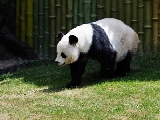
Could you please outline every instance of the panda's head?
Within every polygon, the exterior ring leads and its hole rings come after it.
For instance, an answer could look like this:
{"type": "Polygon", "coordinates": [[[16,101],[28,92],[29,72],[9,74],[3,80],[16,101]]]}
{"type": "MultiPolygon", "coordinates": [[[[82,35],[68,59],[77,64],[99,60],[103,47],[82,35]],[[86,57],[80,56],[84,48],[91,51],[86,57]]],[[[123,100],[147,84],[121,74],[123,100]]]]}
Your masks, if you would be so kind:
{"type": "Polygon", "coordinates": [[[77,61],[79,56],[79,51],[77,46],[78,40],[78,38],[74,35],[65,35],[61,32],[58,33],[58,38],[60,39],[59,43],[57,45],[57,58],[56,56],[55,62],[59,63],[57,64],[61,66],[68,64],[70,64],[77,61]]]}

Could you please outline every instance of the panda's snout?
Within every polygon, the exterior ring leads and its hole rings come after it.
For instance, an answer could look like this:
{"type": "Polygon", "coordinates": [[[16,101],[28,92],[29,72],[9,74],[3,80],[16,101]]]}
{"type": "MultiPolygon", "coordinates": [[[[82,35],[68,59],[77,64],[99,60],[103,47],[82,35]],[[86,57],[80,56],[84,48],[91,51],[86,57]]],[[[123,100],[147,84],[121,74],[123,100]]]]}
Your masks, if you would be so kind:
{"type": "Polygon", "coordinates": [[[59,64],[58,63],[60,62],[56,60],[55,59],[55,63],[59,64]]]}
{"type": "Polygon", "coordinates": [[[55,62],[56,63],[57,63],[58,65],[59,61],[56,57],[55,62]]]}

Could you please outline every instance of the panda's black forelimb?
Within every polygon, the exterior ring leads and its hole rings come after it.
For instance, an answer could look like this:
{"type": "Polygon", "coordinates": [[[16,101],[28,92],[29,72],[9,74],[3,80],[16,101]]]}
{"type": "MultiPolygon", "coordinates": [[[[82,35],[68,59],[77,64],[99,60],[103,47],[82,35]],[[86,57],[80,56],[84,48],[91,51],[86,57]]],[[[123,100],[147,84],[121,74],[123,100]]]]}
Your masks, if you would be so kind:
{"type": "Polygon", "coordinates": [[[85,69],[88,59],[87,57],[80,57],[79,60],[71,64],[70,65],[71,80],[71,82],[65,87],[70,88],[74,88],[78,86],[82,83],[82,79],[81,81],[84,71],[85,73],[85,69]]]}

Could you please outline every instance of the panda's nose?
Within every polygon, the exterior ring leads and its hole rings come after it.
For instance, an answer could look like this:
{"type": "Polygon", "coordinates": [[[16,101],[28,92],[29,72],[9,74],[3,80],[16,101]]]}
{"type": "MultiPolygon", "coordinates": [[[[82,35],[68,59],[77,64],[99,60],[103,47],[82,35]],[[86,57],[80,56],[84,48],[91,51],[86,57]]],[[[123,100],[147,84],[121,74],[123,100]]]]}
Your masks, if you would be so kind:
{"type": "Polygon", "coordinates": [[[56,63],[58,64],[59,63],[56,59],[55,62],[56,63]]]}

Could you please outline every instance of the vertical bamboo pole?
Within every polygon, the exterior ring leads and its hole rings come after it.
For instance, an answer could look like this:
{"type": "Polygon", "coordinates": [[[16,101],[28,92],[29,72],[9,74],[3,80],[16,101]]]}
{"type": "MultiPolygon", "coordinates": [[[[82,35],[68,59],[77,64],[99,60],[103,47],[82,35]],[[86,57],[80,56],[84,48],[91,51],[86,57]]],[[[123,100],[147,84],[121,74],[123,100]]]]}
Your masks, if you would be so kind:
{"type": "Polygon", "coordinates": [[[62,18],[62,17],[64,14],[62,16],[62,11],[61,6],[62,8],[61,1],[62,0],[56,0],[56,44],[57,44],[59,40],[57,35],[60,30],[61,30],[62,18]]]}
{"type": "Polygon", "coordinates": [[[17,1],[11,0],[9,2],[9,8],[12,10],[13,14],[13,19],[15,22],[15,2],[17,1]]]}
{"type": "Polygon", "coordinates": [[[116,18],[117,18],[117,3],[116,5],[117,1],[116,0],[112,0],[111,7],[111,17],[116,18]]]}
{"type": "Polygon", "coordinates": [[[84,19],[85,23],[90,23],[91,21],[91,1],[89,0],[85,0],[84,4],[85,3],[84,7],[85,5],[85,15],[84,19]]]}
{"type": "Polygon", "coordinates": [[[103,0],[98,0],[97,7],[98,16],[98,20],[103,18],[104,16],[104,11],[103,13],[104,9],[104,4],[103,0]]]}
{"type": "Polygon", "coordinates": [[[61,30],[65,35],[66,33],[66,0],[62,0],[62,15],[63,13],[62,18],[62,23],[61,30]]]}
{"type": "Polygon", "coordinates": [[[160,50],[160,0],[158,4],[158,10],[159,8],[158,13],[158,39],[159,43],[158,50],[160,50]]]}
{"type": "MultiPolygon", "coordinates": [[[[111,17],[111,0],[104,0],[104,17],[108,17],[107,18],[111,17]]],[[[98,12],[98,14],[99,14],[99,13],[98,12]]]]}
{"type": "Polygon", "coordinates": [[[137,0],[133,0],[132,3],[132,13],[131,11],[132,19],[132,27],[137,33],[137,29],[138,25],[137,26],[138,22],[138,20],[137,16],[138,18],[137,13],[137,0]]]}
{"type": "Polygon", "coordinates": [[[125,23],[130,26],[131,26],[131,13],[132,15],[131,10],[131,2],[132,4],[131,0],[125,0],[125,14],[124,12],[125,16],[125,23]]]}
{"type": "Polygon", "coordinates": [[[39,36],[38,35],[39,39],[39,45],[38,43],[39,50],[39,54],[42,58],[44,50],[44,43],[43,45],[44,37],[44,9],[43,11],[44,1],[43,0],[39,0],[38,16],[39,20],[38,22],[39,22],[38,26],[38,30],[39,36]]]}
{"type": "Polygon", "coordinates": [[[96,14],[97,10],[96,12],[97,8],[96,10],[97,3],[95,2],[98,0],[92,0],[91,5],[91,21],[93,22],[97,20],[97,12],[96,14]]]}
{"type": "Polygon", "coordinates": [[[67,24],[68,22],[67,27],[67,32],[72,29],[72,22],[73,24],[72,19],[73,15],[72,14],[72,7],[73,7],[72,3],[73,5],[72,0],[68,0],[67,7],[67,16],[66,14],[67,20],[67,24]]]}
{"type": "Polygon", "coordinates": [[[138,0],[138,35],[141,42],[139,45],[138,49],[140,52],[144,52],[144,31],[143,27],[144,23],[144,1],[142,0],[138,0]]]}
{"type": "Polygon", "coordinates": [[[117,18],[123,21],[124,21],[124,10],[125,12],[124,5],[124,0],[120,0],[116,3],[118,3],[117,7],[118,5],[118,13],[117,18]]]}
{"type": "Polygon", "coordinates": [[[20,12],[20,22],[21,26],[20,31],[21,31],[20,38],[23,42],[25,42],[25,38],[26,28],[25,24],[26,22],[25,18],[26,20],[25,15],[25,0],[21,0],[21,4],[20,9],[21,7],[20,12]]]}
{"type": "Polygon", "coordinates": [[[38,47],[39,49],[38,44],[38,20],[39,22],[38,17],[38,1],[40,0],[34,0],[34,5],[33,9],[34,13],[33,24],[33,35],[34,39],[33,37],[34,41],[33,43],[34,49],[34,50],[37,54],[38,52],[38,47]]]}
{"type": "Polygon", "coordinates": [[[18,38],[20,38],[20,18],[19,20],[20,16],[20,0],[16,0],[16,8],[15,6],[16,10],[16,15],[15,22],[16,36],[18,38]]]}
{"type": "Polygon", "coordinates": [[[158,6],[159,0],[153,0],[153,19],[152,17],[153,23],[153,48],[154,52],[157,52],[158,50],[158,45],[159,47],[158,43],[159,45],[158,38],[158,6]]]}
{"type": "Polygon", "coordinates": [[[55,25],[56,21],[55,23],[56,19],[55,5],[55,3],[56,5],[55,0],[50,0],[49,3],[50,3],[49,10],[50,8],[50,13],[48,14],[50,14],[49,18],[50,26],[50,43],[49,41],[50,46],[49,44],[50,50],[49,48],[50,53],[50,57],[51,59],[55,59],[56,53],[56,46],[55,35],[56,37],[55,33],[56,23],[55,25]]]}
{"type": "Polygon", "coordinates": [[[47,59],[49,56],[49,0],[45,0],[44,3],[44,16],[45,14],[44,19],[45,22],[44,27],[44,55],[47,59]]]}
{"type": "Polygon", "coordinates": [[[74,0],[73,3],[73,27],[79,26],[78,25],[78,0],[74,0]]]}
{"type": "Polygon", "coordinates": [[[144,21],[144,29],[145,37],[144,48],[145,52],[149,52],[149,51],[151,48],[151,42],[152,36],[151,38],[152,34],[152,19],[151,21],[152,17],[152,10],[151,12],[152,8],[151,10],[152,6],[151,8],[152,4],[152,0],[145,0],[144,5],[145,5],[144,8],[144,14],[145,12],[144,21]]]}
{"type": "Polygon", "coordinates": [[[26,42],[29,46],[33,47],[33,0],[26,0],[26,42]]]}
{"type": "Polygon", "coordinates": [[[79,4],[78,13],[78,25],[80,25],[84,23],[84,13],[83,4],[83,0],[79,0],[79,4]]]}

